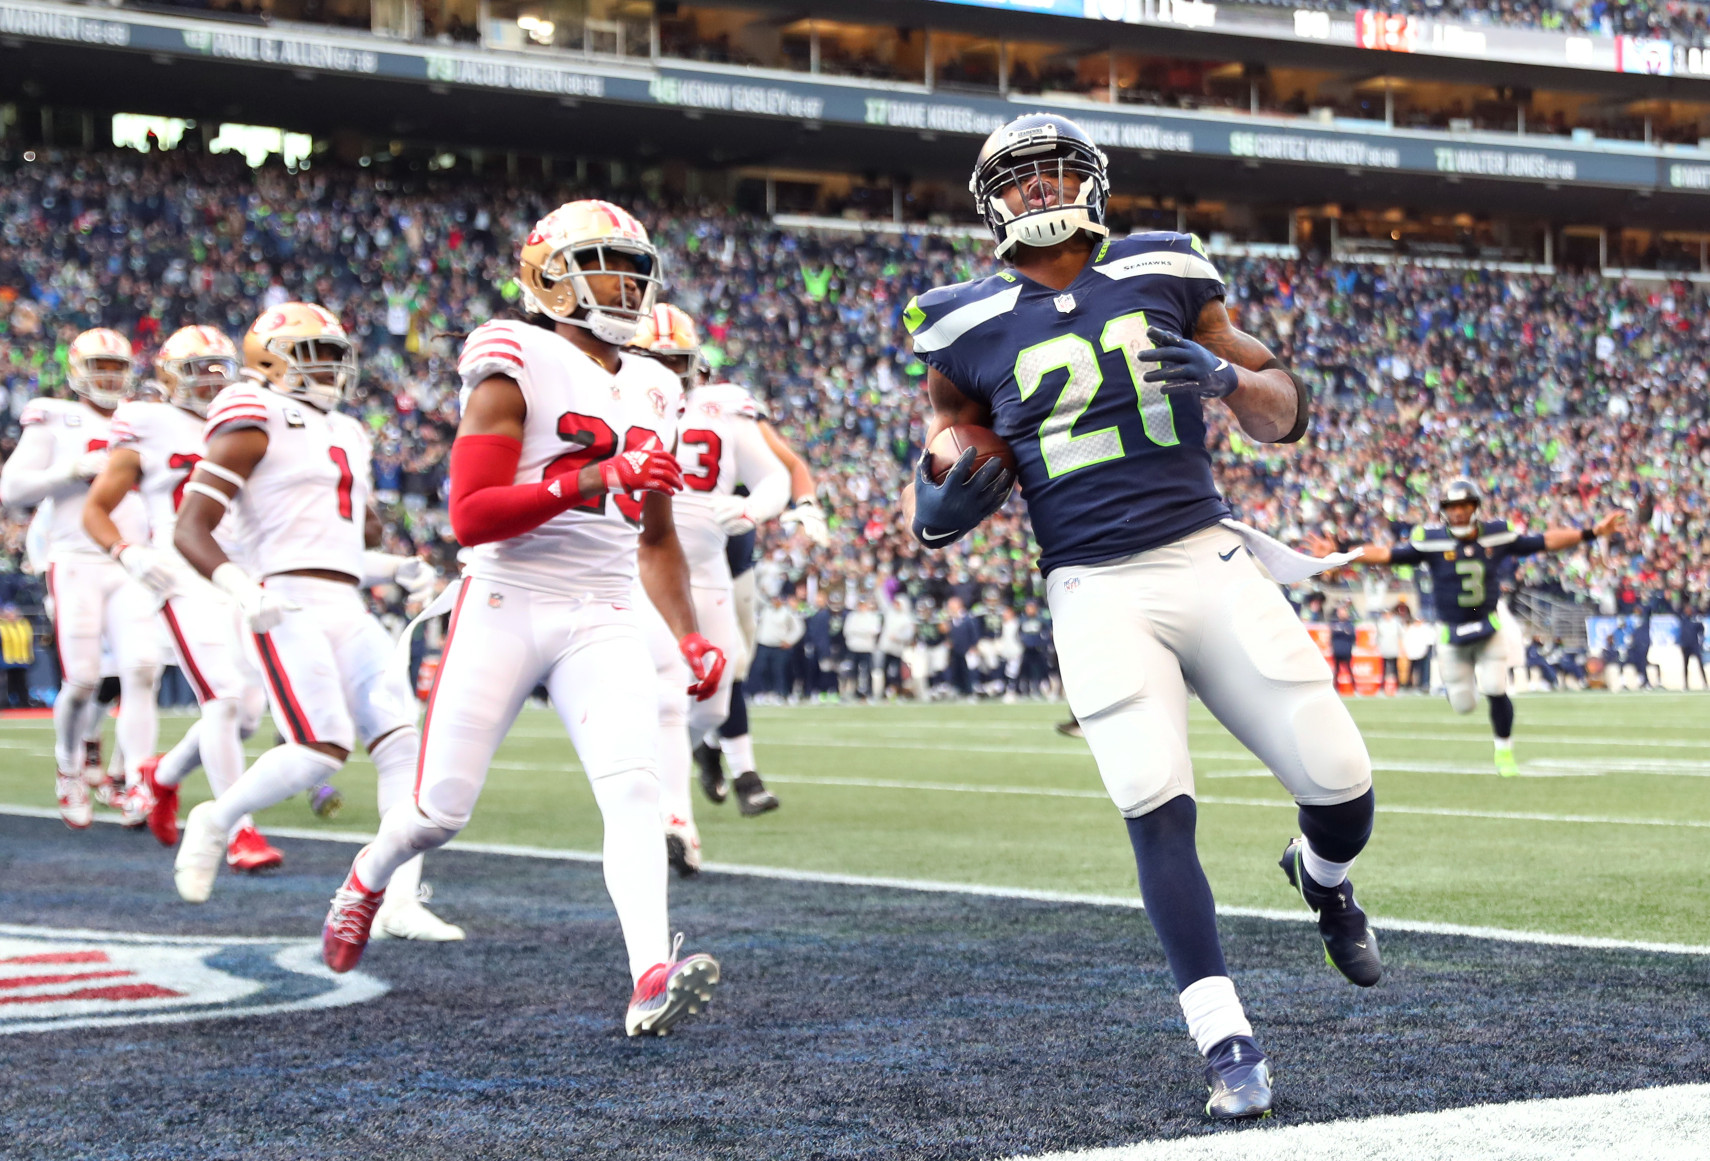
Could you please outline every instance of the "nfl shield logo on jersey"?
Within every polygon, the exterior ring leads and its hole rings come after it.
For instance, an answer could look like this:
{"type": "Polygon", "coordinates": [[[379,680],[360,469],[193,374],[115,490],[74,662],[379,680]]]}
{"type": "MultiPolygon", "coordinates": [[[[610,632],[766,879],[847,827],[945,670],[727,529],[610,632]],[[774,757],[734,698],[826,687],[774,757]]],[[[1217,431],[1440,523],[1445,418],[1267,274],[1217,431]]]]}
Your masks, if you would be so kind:
{"type": "Polygon", "coordinates": [[[1076,308],[1076,301],[1073,295],[1069,293],[1061,293],[1053,299],[1054,305],[1059,312],[1065,314],[1073,312],[1076,308]]]}
{"type": "Polygon", "coordinates": [[[77,931],[0,924],[0,1035],[150,1023],[175,1023],[342,1006],[373,999],[385,993],[388,986],[359,972],[337,976],[321,964],[319,942],[231,937],[180,937],[77,931]]]}

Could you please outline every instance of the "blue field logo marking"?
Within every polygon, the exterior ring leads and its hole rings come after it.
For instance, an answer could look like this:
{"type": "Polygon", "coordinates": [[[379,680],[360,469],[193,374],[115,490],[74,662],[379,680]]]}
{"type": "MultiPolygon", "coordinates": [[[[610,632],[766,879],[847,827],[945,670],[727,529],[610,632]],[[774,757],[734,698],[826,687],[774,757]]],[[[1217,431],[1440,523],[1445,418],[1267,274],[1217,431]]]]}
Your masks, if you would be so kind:
{"type": "Polygon", "coordinates": [[[377,998],[388,986],[359,972],[336,976],[322,965],[316,942],[223,937],[181,937],[0,925],[0,1034],[220,1019],[343,1006],[377,998]]]}

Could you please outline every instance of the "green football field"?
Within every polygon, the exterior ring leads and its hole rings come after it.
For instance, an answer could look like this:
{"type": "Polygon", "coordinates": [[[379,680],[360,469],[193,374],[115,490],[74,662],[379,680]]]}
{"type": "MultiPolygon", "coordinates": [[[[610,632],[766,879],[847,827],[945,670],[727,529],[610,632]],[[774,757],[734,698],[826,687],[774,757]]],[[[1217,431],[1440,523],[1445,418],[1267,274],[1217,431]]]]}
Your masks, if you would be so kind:
{"type": "MultiPolygon", "coordinates": [[[[1351,704],[1374,756],[1379,806],[1376,834],[1353,877],[1373,917],[1693,944],[1710,943],[1710,698],[1701,694],[1597,694],[1519,697],[1516,741],[1523,777],[1497,778],[1483,714],[1457,719],[1440,699],[1358,699],[1351,704]]],[[[811,706],[754,711],[761,770],[783,801],[780,811],[753,820],[696,799],[706,858],[717,863],[1108,895],[1136,895],[1125,829],[1104,794],[1085,744],[1054,733],[1060,705],[937,705],[927,706],[811,706]]],[[[1294,827],[1292,805],[1275,781],[1196,704],[1192,720],[1202,856],[1220,905],[1283,910],[1296,905],[1274,863],[1294,827]]],[[[526,710],[497,759],[465,840],[597,851],[601,826],[589,789],[556,718],[548,710],[526,710]]],[[[32,719],[0,721],[0,803],[52,808],[51,724],[32,719]]],[[[300,797],[265,814],[265,826],[361,831],[375,827],[372,767],[358,758],[341,777],[347,807],[323,824],[300,797]]],[[[190,719],[171,716],[162,722],[163,744],[180,735],[190,719]]],[[[198,774],[186,788],[191,803],[207,793],[198,774]]]]}

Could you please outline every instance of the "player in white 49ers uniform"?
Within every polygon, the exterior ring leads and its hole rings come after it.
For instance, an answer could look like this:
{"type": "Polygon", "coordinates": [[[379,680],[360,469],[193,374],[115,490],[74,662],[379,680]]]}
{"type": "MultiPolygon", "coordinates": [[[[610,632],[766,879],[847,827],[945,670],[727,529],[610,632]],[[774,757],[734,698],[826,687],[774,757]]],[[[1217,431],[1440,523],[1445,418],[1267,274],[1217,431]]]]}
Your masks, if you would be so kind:
{"type": "MultiPolygon", "coordinates": [[[[234,784],[244,769],[243,739],[254,732],[267,705],[258,674],[244,657],[238,611],[231,599],[195,573],[172,546],[177,514],[194,466],[202,459],[205,416],[213,396],[238,381],[238,352],[230,339],[213,327],[188,326],[170,335],[155,358],[155,367],[166,401],[127,400],[113,413],[110,455],[84,503],[83,522],[88,535],[156,598],[179,665],[198,699],[202,717],[169,754],[142,762],[143,780],[134,793],[157,840],[170,847],[178,842],[178,785],[198,764],[204,765],[216,796],[234,784]],[[147,510],[151,543],[129,543],[113,516],[133,490],[140,492],[147,510]]],[[[262,838],[247,815],[237,821],[227,841],[227,863],[250,872],[279,865],[283,857],[262,838]]],[[[235,518],[228,515],[214,535],[224,551],[236,555],[235,518]]]]}
{"type": "Polygon", "coordinates": [[[526,306],[539,324],[492,321],[470,335],[460,360],[464,412],[451,455],[451,519],[459,541],[473,549],[456,601],[428,709],[416,797],[386,813],[376,841],[360,852],[322,930],[324,959],[336,971],[355,967],[368,937],[369,915],[396,882],[392,870],[411,854],[447,843],[469,820],[492,758],[531,690],[544,682],[587,773],[604,822],[604,876],[622,927],[635,986],[625,1024],[630,1034],[661,1032],[708,1000],[719,966],[705,954],[678,959],[669,941],[666,858],[661,840],[654,675],[633,607],[637,576],[677,637],[698,690],[716,686],[724,658],[696,630],[686,563],[673,526],[671,494],[682,487],[682,473],[670,452],[679,394],[677,381],[652,359],[622,349],[656,294],[658,257],[642,225],[622,209],[596,200],[566,204],[538,223],[522,249],[519,276],[526,306]]]}
{"type": "MultiPolygon", "coordinates": [[[[242,817],[309,789],[339,770],[359,739],[376,766],[381,812],[410,796],[419,746],[414,699],[401,671],[390,664],[392,641],[363,604],[357,583],[375,570],[365,559],[365,524],[371,484],[369,435],[359,421],[336,410],[357,378],[355,351],[336,318],[317,304],[288,303],[262,314],[244,338],[245,381],[221,391],[207,411],[205,454],[186,486],[173,542],[190,564],[233,599],[241,610],[284,742],[260,757],[226,792],[188,813],[174,874],[182,898],[201,903],[210,893],[228,831],[242,817]],[[239,527],[243,559],[261,583],[229,559],[213,534],[234,498],[241,497],[239,527]]],[[[396,903],[411,910],[413,938],[459,939],[463,933],[420,907],[412,882],[396,903]]]]}
{"type": "MultiPolygon", "coordinates": [[[[732,661],[711,696],[692,700],[685,695],[687,672],[666,625],[641,595],[642,616],[660,682],[661,784],[668,855],[673,866],[685,877],[699,871],[701,852],[691,804],[691,733],[696,740],[725,721],[730,712],[732,678],[746,647],[739,627],[726,548],[728,537],[748,532],[783,512],[790,498],[790,472],[767,445],[759,427],[760,409],[748,392],[732,383],[708,384],[696,324],[678,307],[660,303],[642,321],[633,344],[670,368],[685,388],[684,411],[678,436],[677,456],[684,469],[685,491],[675,499],[673,515],[688,563],[697,620],[704,635],[732,661]],[[739,483],[749,490],[746,496],[735,495],[739,483]]],[[[777,800],[751,772],[736,787],[743,814],[758,814],[777,807],[777,800]]]]}
{"type": "MultiPolygon", "coordinates": [[[[49,586],[62,684],[54,705],[56,785],[62,819],[73,828],[85,828],[93,821],[88,787],[84,779],[84,712],[101,682],[103,634],[112,650],[121,682],[121,706],[115,734],[125,762],[127,788],[139,784],[141,762],[154,754],[157,727],[155,693],[161,666],[151,599],[83,530],[82,512],[89,485],[107,462],[112,412],[130,395],[133,382],[131,345],[113,330],[96,329],[77,335],[68,352],[68,381],[79,400],[35,399],[21,413],[23,432],[16,450],[0,472],[0,502],[26,508],[52,501],[45,528],[49,586]]],[[[147,519],[141,502],[133,497],[115,507],[114,516],[134,543],[147,542],[147,519]]],[[[140,825],[146,820],[127,796],[120,800],[127,825],[140,825]]]]}

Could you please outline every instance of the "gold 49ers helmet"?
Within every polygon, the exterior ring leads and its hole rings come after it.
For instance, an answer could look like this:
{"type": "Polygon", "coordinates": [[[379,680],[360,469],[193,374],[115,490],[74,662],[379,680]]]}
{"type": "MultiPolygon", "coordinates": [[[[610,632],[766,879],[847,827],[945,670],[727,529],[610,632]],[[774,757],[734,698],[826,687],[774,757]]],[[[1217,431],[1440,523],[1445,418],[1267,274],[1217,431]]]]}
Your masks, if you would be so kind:
{"type": "Polygon", "coordinates": [[[237,380],[239,367],[237,348],[224,333],[213,327],[193,325],[181,328],[168,338],[155,357],[156,376],[168,401],[197,415],[205,415],[214,396],[237,380]]]}
{"type": "Polygon", "coordinates": [[[134,361],[130,343],[115,331],[105,328],[95,328],[79,334],[70,345],[67,354],[67,370],[68,382],[73,391],[93,405],[105,409],[115,408],[129,397],[133,387],[134,361]]]}
{"type": "Polygon", "coordinates": [[[642,318],[652,311],[660,284],[658,254],[641,223],[620,207],[600,200],[582,200],[563,205],[538,222],[521,249],[519,275],[525,307],[559,322],[585,327],[600,341],[619,346],[630,343],[642,318]],[[605,273],[620,277],[617,302],[603,304],[597,299],[588,280],[605,273]]]}
{"type": "Polygon", "coordinates": [[[640,322],[631,345],[657,358],[677,374],[686,390],[692,387],[708,366],[702,351],[697,328],[692,318],[680,308],[670,304],[657,304],[640,322]]]}
{"type": "Polygon", "coordinates": [[[317,304],[288,302],[267,311],[258,318],[243,338],[244,368],[284,394],[300,398],[323,411],[331,410],[344,400],[359,378],[355,349],[336,316],[317,304]]]}

